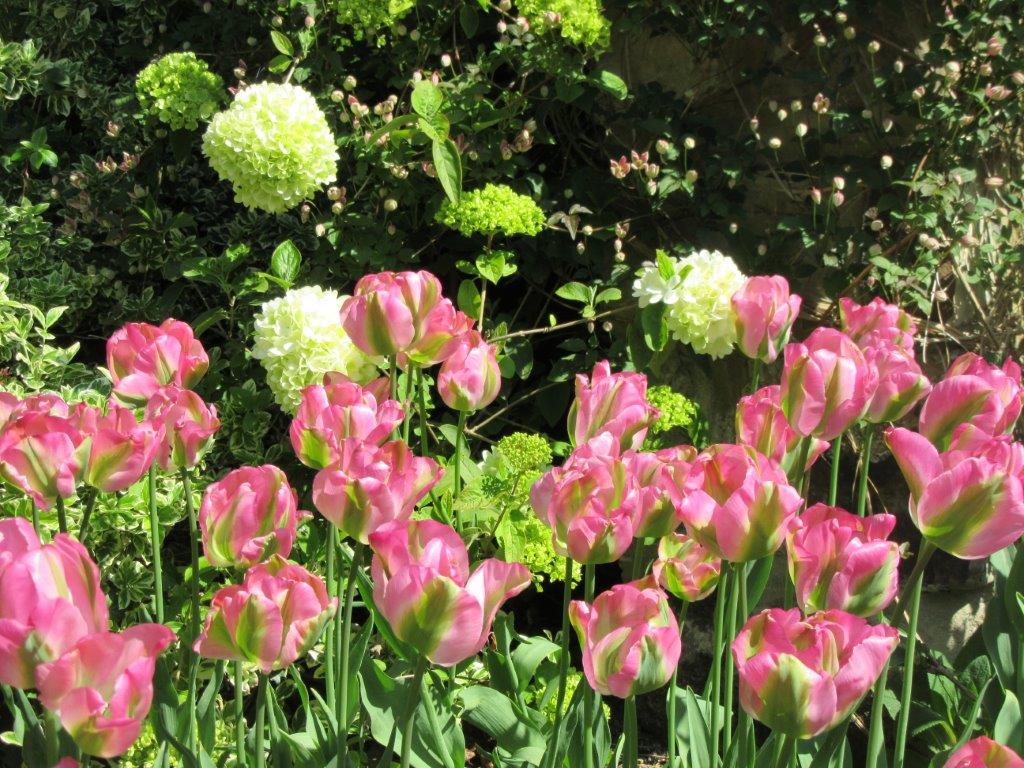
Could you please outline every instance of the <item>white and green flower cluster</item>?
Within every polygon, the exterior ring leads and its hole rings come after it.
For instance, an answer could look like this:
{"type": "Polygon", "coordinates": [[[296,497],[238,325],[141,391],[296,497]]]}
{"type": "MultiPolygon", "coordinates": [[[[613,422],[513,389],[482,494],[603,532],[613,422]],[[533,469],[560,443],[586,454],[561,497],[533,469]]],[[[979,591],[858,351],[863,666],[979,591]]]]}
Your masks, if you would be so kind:
{"type": "Polygon", "coordinates": [[[659,251],[657,261],[643,263],[633,284],[633,294],[637,299],[641,308],[660,303],[665,305],[667,326],[675,339],[692,345],[696,351],[719,359],[731,351],[736,339],[735,323],[731,302],[732,295],[743,285],[745,278],[733,260],[718,251],[699,250],[684,258],[676,258],[659,251]]]}
{"type": "Polygon", "coordinates": [[[437,214],[437,220],[467,236],[479,233],[487,234],[520,235],[534,236],[544,228],[546,220],[543,212],[530,196],[517,193],[507,185],[488,184],[483,187],[462,194],[458,204],[446,200],[437,214]]]}
{"type": "Polygon", "coordinates": [[[577,45],[590,48],[602,48],[607,46],[610,38],[611,22],[604,16],[601,0],[519,0],[517,7],[533,28],[543,29],[548,28],[556,29],[563,38],[577,45]]]}
{"type": "Polygon", "coordinates": [[[248,207],[275,213],[283,212],[315,194],[320,187],[335,181],[338,155],[335,139],[324,115],[313,96],[301,87],[289,84],[263,83],[240,90],[229,108],[213,117],[204,137],[203,150],[219,177],[232,183],[236,201],[248,207]]]}
{"type": "Polygon", "coordinates": [[[306,386],[322,382],[325,372],[339,372],[359,383],[365,383],[374,378],[377,372],[374,362],[359,350],[345,332],[339,319],[341,305],[346,297],[317,286],[309,286],[290,290],[283,296],[264,303],[255,319],[253,357],[260,360],[267,373],[267,381],[279,405],[288,413],[294,413],[300,403],[300,392],[306,386]]]}
{"type": "Polygon", "coordinates": [[[206,62],[199,59],[191,52],[175,52],[166,55],[150,63],[136,77],[136,94],[143,112],[159,120],[175,130],[198,128],[199,123],[209,120],[224,100],[226,95],[222,78],[210,70],[206,62]]]}

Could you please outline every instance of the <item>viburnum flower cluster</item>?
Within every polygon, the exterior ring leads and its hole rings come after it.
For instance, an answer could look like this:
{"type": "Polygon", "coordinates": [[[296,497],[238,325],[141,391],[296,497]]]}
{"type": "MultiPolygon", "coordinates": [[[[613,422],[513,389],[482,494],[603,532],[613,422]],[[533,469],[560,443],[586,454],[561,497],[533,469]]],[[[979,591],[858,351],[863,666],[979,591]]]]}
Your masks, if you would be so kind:
{"type": "Polygon", "coordinates": [[[139,72],[135,81],[136,95],[143,111],[175,130],[194,129],[211,118],[226,98],[223,80],[192,52],[171,52],[152,62],[139,72]]]}
{"type": "Polygon", "coordinates": [[[457,203],[446,200],[438,211],[437,220],[467,236],[480,233],[489,235],[500,234],[507,236],[523,235],[534,236],[544,229],[546,221],[543,211],[531,197],[518,193],[506,185],[487,184],[483,187],[463,193],[457,203]]]}

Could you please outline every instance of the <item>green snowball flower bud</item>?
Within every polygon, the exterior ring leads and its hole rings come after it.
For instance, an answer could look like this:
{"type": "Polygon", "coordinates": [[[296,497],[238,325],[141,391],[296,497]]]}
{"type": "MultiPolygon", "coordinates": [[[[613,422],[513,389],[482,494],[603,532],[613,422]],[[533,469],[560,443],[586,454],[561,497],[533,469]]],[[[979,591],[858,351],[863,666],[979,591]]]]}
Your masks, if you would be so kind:
{"type": "Polygon", "coordinates": [[[165,55],[146,66],[136,77],[136,95],[144,113],[161,121],[175,130],[194,129],[202,122],[208,121],[225,99],[224,83],[220,76],[210,71],[208,65],[190,52],[178,52],[165,55]]]}
{"type": "Polygon", "coordinates": [[[610,39],[611,22],[604,16],[601,0],[519,0],[517,6],[530,26],[538,29],[555,31],[563,38],[574,44],[590,48],[606,48],[610,39]]]}
{"type": "Polygon", "coordinates": [[[437,220],[467,236],[477,233],[536,236],[544,227],[547,222],[543,212],[530,197],[516,193],[512,188],[505,185],[488,184],[482,188],[463,193],[458,204],[446,199],[437,215],[437,220]]]}
{"type": "Polygon", "coordinates": [[[498,442],[496,447],[498,452],[506,462],[513,475],[520,475],[528,471],[537,470],[548,467],[552,460],[552,452],[550,444],[543,436],[524,432],[517,432],[504,437],[498,442]]]}

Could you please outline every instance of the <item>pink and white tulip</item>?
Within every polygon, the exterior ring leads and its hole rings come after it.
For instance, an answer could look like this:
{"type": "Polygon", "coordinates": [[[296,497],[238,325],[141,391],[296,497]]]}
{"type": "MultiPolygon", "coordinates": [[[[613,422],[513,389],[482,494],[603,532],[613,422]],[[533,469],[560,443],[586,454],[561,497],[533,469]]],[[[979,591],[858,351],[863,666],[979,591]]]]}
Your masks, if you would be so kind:
{"type": "Polygon", "coordinates": [[[873,395],[877,381],[874,369],[866,363],[863,353],[849,337],[834,328],[818,327],[803,343],[790,343],[784,350],[784,364],[780,395],[783,409],[791,426],[800,434],[829,441],[833,440],[862,417],[873,395]]]}
{"type": "Polygon", "coordinates": [[[889,605],[897,594],[900,551],[898,543],[888,539],[897,523],[894,515],[882,514],[860,517],[836,507],[815,504],[793,520],[787,543],[790,576],[796,588],[797,601],[806,615],[822,610],[840,610],[866,618],[877,614],[889,605]]]}
{"type": "Polygon", "coordinates": [[[920,368],[912,353],[906,352],[903,348],[891,345],[882,347],[869,347],[864,350],[865,362],[874,369],[877,383],[863,419],[871,423],[879,423],[897,421],[909,413],[931,388],[931,384],[920,368]]]}
{"type": "Polygon", "coordinates": [[[35,687],[37,666],[55,660],[82,638],[108,629],[108,612],[106,598],[100,586],[100,571],[82,544],[66,534],[58,534],[50,544],[41,544],[31,525],[22,518],[0,519],[0,682],[22,689],[35,687]]]}
{"type": "Polygon", "coordinates": [[[617,585],[597,596],[591,606],[582,601],[572,601],[569,610],[569,617],[578,635],[583,652],[584,673],[590,686],[602,695],[612,695],[623,699],[658,689],[669,681],[678,664],[681,651],[680,630],[665,594],[648,580],[617,585]]]}
{"type": "Polygon", "coordinates": [[[919,431],[941,449],[948,445],[956,428],[962,424],[970,424],[994,436],[1010,433],[1020,416],[1024,394],[1021,385],[1021,368],[1009,357],[1000,368],[971,353],[965,353],[956,359],[947,371],[944,378],[933,386],[920,414],[919,431]]]}
{"type": "Polygon", "coordinates": [[[575,450],[562,467],[552,468],[534,484],[530,494],[531,504],[537,515],[552,529],[552,543],[556,552],[584,564],[597,564],[617,561],[628,549],[634,537],[641,505],[641,495],[638,481],[625,460],[617,455],[618,443],[611,433],[606,432],[575,450]]]}
{"type": "Polygon", "coordinates": [[[136,406],[145,405],[158,389],[168,385],[188,389],[195,386],[205,374],[209,366],[209,359],[202,345],[188,324],[174,319],[167,319],[159,326],[142,323],[129,323],[113,334],[107,341],[107,365],[114,387],[114,395],[126,404],[136,406]]]}
{"type": "Polygon", "coordinates": [[[985,736],[980,736],[968,742],[950,756],[943,768],[1024,768],[1024,759],[1010,748],[1000,744],[985,736]]]}
{"type": "Polygon", "coordinates": [[[658,556],[653,565],[652,574],[658,585],[675,596],[687,602],[696,602],[709,596],[717,586],[721,570],[721,560],[696,540],[682,533],[675,533],[664,537],[659,541],[658,556]]]}
{"type": "Polygon", "coordinates": [[[802,504],[801,496],[787,481],[785,473],[778,464],[749,447],[735,444],[718,444],[710,447],[697,457],[687,479],[679,512],[690,535],[714,554],[731,562],[745,562],[773,554],[783,542],[790,522],[802,504]]]}
{"type": "Polygon", "coordinates": [[[84,482],[100,491],[108,493],[127,489],[143,476],[155,460],[162,436],[159,426],[155,426],[147,420],[139,422],[132,410],[121,407],[111,400],[106,413],[94,408],[83,406],[76,408],[74,418],[87,443],[88,453],[85,459],[83,478],[84,482]]]}
{"type": "Polygon", "coordinates": [[[483,340],[479,332],[471,330],[463,334],[449,345],[450,350],[438,373],[437,387],[442,399],[448,407],[458,411],[471,412],[485,408],[498,396],[501,386],[501,374],[497,359],[497,348],[483,340]]]}
{"type": "Polygon", "coordinates": [[[639,506],[636,517],[634,536],[641,539],[650,538],[660,538],[674,532],[682,522],[677,510],[682,500],[683,486],[693,462],[697,455],[697,450],[691,446],[679,446],[652,452],[626,452],[621,456],[639,484],[639,506]]]}
{"type": "Polygon", "coordinates": [[[171,630],[160,624],[141,624],[118,633],[102,631],[84,637],[56,661],[42,665],[37,672],[40,702],[58,715],[64,728],[84,753],[103,758],[113,758],[126,752],[137,739],[152,704],[156,658],[176,637],[171,630]]]}
{"type": "Polygon", "coordinates": [[[767,363],[773,362],[788,341],[793,324],[799,315],[802,300],[800,296],[789,292],[789,285],[785,277],[777,276],[757,276],[748,278],[741,289],[733,295],[731,300],[736,325],[737,345],[745,356],[767,363]]]}
{"type": "Polygon", "coordinates": [[[297,494],[290,486],[284,472],[272,464],[257,467],[247,466],[236,469],[206,488],[198,515],[198,519],[206,559],[215,567],[248,568],[276,554],[287,559],[296,540],[298,523],[309,514],[298,510],[297,494]]]}
{"type": "Polygon", "coordinates": [[[647,402],[647,378],[642,374],[626,371],[611,373],[609,361],[601,361],[595,365],[591,378],[577,373],[575,386],[576,395],[568,416],[568,432],[574,446],[581,446],[601,433],[608,432],[614,437],[621,450],[640,449],[648,429],[658,418],[658,411],[647,402]]]}
{"type": "Polygon", "coordinates": [[[146,412],[148,420],[163,431],[163,437],[157,449],[157,462],[166,472],[195,466],[205,451],[210,447],[213,436],[220,427],[215,406],[206,404],[194,391],[172,387],[166,387],[157,391],[149,400],[146,412]]]}
{"type": "Polygon", "coordinates": [[[495,559],[484,560],[470,575],[468,556],[463,540],[451,527],[427,519],[414,521],[398,521],[381,526],[369,538],[374,554],[372,565],[375,603],[397,637],[410,645],[431,661],[442,666],[452,666],[478,653],[485,645],[498,610],[504,602],[524,590],[531,582],[530,572],[522,564],[511,564],[495,559]]]}
{"type": "MultiPolygon", "coordinates": [[[[805,438],[791,427],[781,406],[781,388],[777,385],[763,387],[752,394],[739,399],[736,415],[736,434],[738,443],[751,447],[781,465],[788,474],[793,475],[801,456],[801,443],[805,438]]],[[[801,473],[810,468],[829,446],[828,442],[814,438],[806,438],[811,440],[804,468],[799,468],[801,473]]]]}
{"type": "Polygon", "coordinates": [[[1024,447],[1004,436],[994,438],[965,424],[954,436],[952,448],[942,453],[924,436],[902,428],[889,429],[884,436],[910,488],[909,512],[912,520],[926,538],[937,547],[961,559],[982,559],[1013,543],[1024,533],[1024,447]]]}
{"type": "Polygon", "coordinates": [[[265,674],[291,665],[315,644],[336,610],[338,599],[329,597],[324,581],[304,568],[275,555],[269,561],[253,566],[246,572],[242,584],[226,586],[214,595],[202,632],[193,645],[195,652],[205,658],[254,663],[265,674]]]}
{"type": "Polygon", "coordinates": [[[393,431],[402,421],[404,413],[400,403],[379,393],[388,391],[389,385],[387,379],[379,379],[364,387],[353,382],[338,374],[327,374],[324,383],[305,387],[301,394],[301,403],[290,425],[290,439],[296,455],[303,464],[314,469],[322,469],[337,462],[341,456],[341,442],[347,439],[357,439],[370,444],[380,445],[388,439],[393,431]]]}
{"type": "Polygon", "coordinates": [[[877,679],[898,642],[898,630],[886,625],[870,625],[862,618],[840,611],[826,611],[803,618],[798,608],[786,610],[775,608],[763,611],[749,619],[732,644],[732,653],[738,674],[740,703],[747,713],[773,730],[790,737],[809,739],[837,725],[850,715],[877,679]]]}
{"type": "Polygon", "coordinates": [[[385,523],[408,520],[416,505],[443,476],[443,471],[434,459],[415,456],[406,443],[397,439],[378,447],[350,439],[341,446],[341,459],[335,464],[317,473],[313,486],[313,502],[319,512],[343,533],[365,544],[373,532],[385,523]]]}
{"type": "Polygon", "coordinates": [[[878,297],[865,305],[861,305],[846,296],[839,299],[841,329],[861,348],[895,346],[901,348],[913,356],[914,340],[918,325],[911,316],[896,305],[888,304],[878,297]]]}
{"type": "Polygon", "coordinates": [[[340,317],[343,327],[356,346],[367,355],[389,357],[409,352],[426,333],[430,314],[442,300],[440,281],[428,271],[384,272],[364,276],[357,282],[353,294],[342,307],[340,317]]]}

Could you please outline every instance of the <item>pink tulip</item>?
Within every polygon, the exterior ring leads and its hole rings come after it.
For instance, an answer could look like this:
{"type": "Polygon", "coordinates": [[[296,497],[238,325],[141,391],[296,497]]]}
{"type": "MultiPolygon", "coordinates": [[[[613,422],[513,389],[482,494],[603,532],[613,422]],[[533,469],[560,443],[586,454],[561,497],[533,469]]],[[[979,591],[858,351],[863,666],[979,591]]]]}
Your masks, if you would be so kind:
{"type": "Polygon", "coordinates": [[[398,356],[398,362],[405,369],[410,363],[420,367],[428,367],[442,362],[452,353],[455,342],[464,334],[472,330],[475,323],[473,319],[455,308],[450,300],[442,297],[429,312],[421,325],[417,338],[412,347],[398,356]]]}
{"type": "Polygon", "coordinates": [[[738,674],[740,703],[746,712],[773,730],[788,736],[804,739],[811,738],[833,727],[849,716],[878,677],[898,642],[898,630],[886,625],[870,625],[863,619],[841,611],[825,611],[803,619],[798,608],[786,610],[776,608],[763,611],[749,619],[732,644],[732,653],[738,674]]]}
{"type": "Polygon", "coordinates": [[[569,617],[578,635],[583,651],[584,672],[591,687],[602,695],[612,695],[623,699],[655,690],[669,681],[678,664],[681,652],[680,631],[665,594],[648,580],[616,585],[597,596],[592,605],[573,600],[569,609],[569,617]]]}
{"type": "Polygon", "coordinates": [[[317,473],[313,486],[313,503],[322,515],[345,534],[365,544],[375,529],[388,522],[408,520],[416,505],[443,476],[443,471],[434,459],[415,456],[406,443],[396,440],[377,447],[351,439],[343,442],[341,459],[335,464],[317,473]]]}
{"type": "Polygon", "coordinates": [[[296,539],[298,523],[309,514],[298,510],[296,493],[290,486],[284,473],[273,464],[257,467],[245,466],[229,472],[226,477],[206,487],[198,517],[204,549],[208,561],[215,567],[247,568],[276,555],[287,558],[296,539]]]}
{"type": "Polygon", "coordinates": [[[782,276],[756,276],[748,279],[731,300],[736,323],[737,343],[741,351],[748,357],[770,363],[776,359],[788,340],[792,326],[799,315],[802,300],[799,295],[790,294],[788,281],[782,276]]]}
{"type": "Polygon", "coordinates": [[[912,353],[906,352],[902,347],[890,346],[867,347],[864,352],[866,364],[874,369],[877,384],[863,419],[872,423],[879,423],[897,421],[909,413],[931,388],[930,382],[921,370],[912,353]]]}
{"type": "Polygon", "coordinates": [[[47,509],[59,498],[68,498],[74,495],[76,484],[81,475],[89,446],[83,444],[85,437],[72,418],[65,402],[55,396],[33,396],[10,406],[6,423],[0,430],[0,477],[29,496],[38,508],[47,509]]]}
{"type": "Polygon", "coordinates": [[[215,407],[207,404],[193,391],[166,386],[157,391],[149,400],[146,412],[149,421],[163,430],[163,438],[157,450],[157,462],[166,471],[194,467],[212,441],[212,437],[221,426],[215,407]]]}
{"type": "Polygon", "coordinates": [[[82,405],[76,408],[73,419],[86,439],[88,453],[85,464],[83,480],[90,486],[107,493],[125,490],[139,480],[146,473],[153,462],[162,437],[160,430],[148,421],[139,422],[132,411],[111,401],[106,414],[97,409],[82,405]]]}
{"type": "Polygon", "coordinates": [[[19,518],[0,519],[0,682],[25,689],[35,687],[35,672],[39,664],[53,661],[86,635],[107,630],[108,618],[106,598],[100,587],[100,572],[84,547],[67,534],[58,534],[50,544],[41,544],[30,524],[19,518]]]}
{"type": "Polygon", "coordinates": [[[721,560],[695,540],[685,534],[675,533],[664,537],[659,541],[658,557],[653,566],[652,573],[658,585],[677,597],[688,602],[696,602],[709,596],[717,586],[721,569],[721,560]]]}
{"type": "Polygon", "coordinates": [[[912,520],[926,538],[939,548],[961,559],[982,559],[1013,543],[1024,533],[1024,447],[1005,436],[993,438],[966,425],[954,435],[952,447],[941,454],[925,436],[900,428],[889,429],[884,436],[910,488],[909,510],[912,520]]]}
{"type": "Polygon", "coordinates": [[[678,446],[654,452],[626,452],[622,457],[629,471],[636,478],[640,488],[639,506],[636,517],[634,536],[641,539],[650,538],[660,538],[674,532],[682,522],[677,509],[682,500],[683,485],[698,451],[691,446],[678,446]]]}
{"type": "Polygon", "coordinates": [[[1015,752],[1008,747],[1002,745],[985,736],[981,736],[970,741],[952,754],[944,765],[944,768],[1024,768],[1024,760],[1015,752]]]}
{"type": "Polygon", "coordinates": [[[65,401],[57,395],[48,393],[30,395],[22,400],[10,392],[0,391],[0,430],[23,415],[30,413],[66,418],[71,414],[71,409],[65,401]]]}
{"type": "Polygon", "coordinates": [[[592,438],[604,432],[612,433],[622,450],[640,448],[646,436],[647,430],[658,418],[658,411],[649,404],[646,398],[647,378],[642,374],[630,372],[611,373],[609,361],[601,361],[595,365],[592,376],[588,378],[585,374],[576,374],[576,397],[568,416],[568,431],[574,446],[581,446],[592,438]]]}
{"type": "Polygon", "coordinates": [[[1021,413],[1023,392],[1021,385],[1021,368],[1009,357],[1001,368],[990,364],[978,355],[966,353],[956,359],[947,371],[943,380],[935,384],[922,409],[919,424],[920,432],[942,449],[946,447],[955,429],[961,424],[968,423],[992,435],[1009,434],[1021,413]]]}
{"type": "Polygon", "coordinates": [[[861,305],[846,296],[839,299],[841,328],[861,349],[872,347],[896,346],[905,350],[908,354],[913,355],[914,339],[918,326],[911,316],[897,306],[885,302],[877,297],[866,305],[861,305]]]}
{"type": "Polygon", "coordinates": [[[205,658],[255,663],[264,674],[287,667],[301,657],[315,644],[336,610],[338,599],[329,597],[324,581],[304,568],[275,555],[266,562],[253,566],[246,572],[242,584],[222,587],[213,597],[203,630],[194,644],[194,651],[205,658]]]}
{"type": "Polygon", "coordinates": [[[784,366],[780,393],[782,406],[791,426],[801,435],[812,436],[829,441],[833,440],[862,417],[876,386],[875,372],[866,362],[860,349],[848,336],[832,328],[818,327],[801,343],[790,343],[784,350],[784,366]]]}
{"type": "Polygon", "coordinates": [[[467,551],[461,538],[452,528],[431,519],[412,521],[396,521],[382,526],[369,536],[374,555],[371,568],[374,582],[374,601],[396,636],[439,665],[452,666],[478,653],[485,645],[498,610],[504,602],[524,590],[531,582],[530,572],[522,564],[510,564],[494,559],[485,560],[470,575],[467,551]]]}
{"type": "Polygon", "coordinates": [[[403,418],[403,410],[396,400],[382,398],[373,392],[381,390],[381,381],[386,392],[390,385],[384,378],[363,387],[338,374],[328,374],[324,384],[307,386],[302,392],[300,405],[290,426],[290,439],[296,455],[302,463],[314,469],[322,469],[338,461],[341,441],[351,438],[378,445],[385,442],[403,418]]]}
{"type": "Polygon", "coordinates": [[[860,517],[839,508],[816,504],[794,519],[787,542],[790,576],[796,587],[797,600],[806,615],[821,610],[841,610],[866,618],[876,614],[889,605],[897,593],[900,550],[898,543],[888,539],[896,524],[894,515],[882,514],[860,517]]]}
{"type": "Polygon", "coordinates": [[[188,324],[168,318],[159,327],[144,323],[129,323],[113,334],[107,341],[107,363],[116,396],[128,405],[143,405],[163,386],[173,386],[187,389],[194,387],[209,368],[209,358],[188,324]]]}
{"type": "Polygon", "coordinates": [[[437,380],[438,391],[446,405],[454,410],[469,412],[484,408],[496,399],[501,387],[501,373],[498,365],[495,346],[484,341],[479,332],[471,330],[466,332],[450,345],[450,353],[441,366],[437,380]]]}
{"type": "Polygon", "coordinates": [[[73,758],[69,757],[65,757],[60,760],[53,768],[81,768],[79,762],[73,758]]]}
{"type": "Polygon", "coordinates": [[[84,637],[71,649],[55,661],[42,665],[37,672],[40,700],[46,708],[58,714],[64,728],[84,753],[103,758],[113,758],[127,751],[138,737],[151,706],[156,658],[176,637],[171,630],[160,624],[140,624],[118,633],[102,631],[84,637]]]}
{"type": "Polygon", "coordinates": [[[710,447],[698,456],[686,481],[682,503],[679,510],[689,534],[714,554],[731,562],[746,562],[772,554],[782,544],[790,521],[800,508],[802,500],[798,492],[788,484],[785,473],[778,464],[749,447],[732,444],[718,444],[710,447]]]}
{"type": "Polygon", "coordinates": [[[616,455],[618,447],[616,438],[607,432],[576,448],[562,467],[550,470],[533,485],[530,495],[532,508],[552,530],[552,543],[556,552],[583,564],[596,564],[616,561],[625,553],[634,538],[641,501],[640,489],[636,478],[625,461],[616,455]]]}
{"type": "MultiPolygon", "coordinates": [[[[781,405],[781,388],[777,385],[762,387],[752,394],[741,398],[737,406],[736,419],[737,442],[752,448],[780,464],[788,474],[793,474],[801,454],[801,443],[804,438],[790,426],[781,405]]],[[[829,446],[828,442],[810,437],[811,443],[802,472],[810,468],[829,446]]]]}
{"type": "Polygon", "coordinates": [[[430,314],[442,299],[442,288],[437,278],[427,271],[407,272],[383,272],[364,276],[356,284],[353,295],[346,301],[341,310],[341,321],[345,330],[359,349],[368,355],[390,357],[413,350],[426,331],[430,314]]]}

